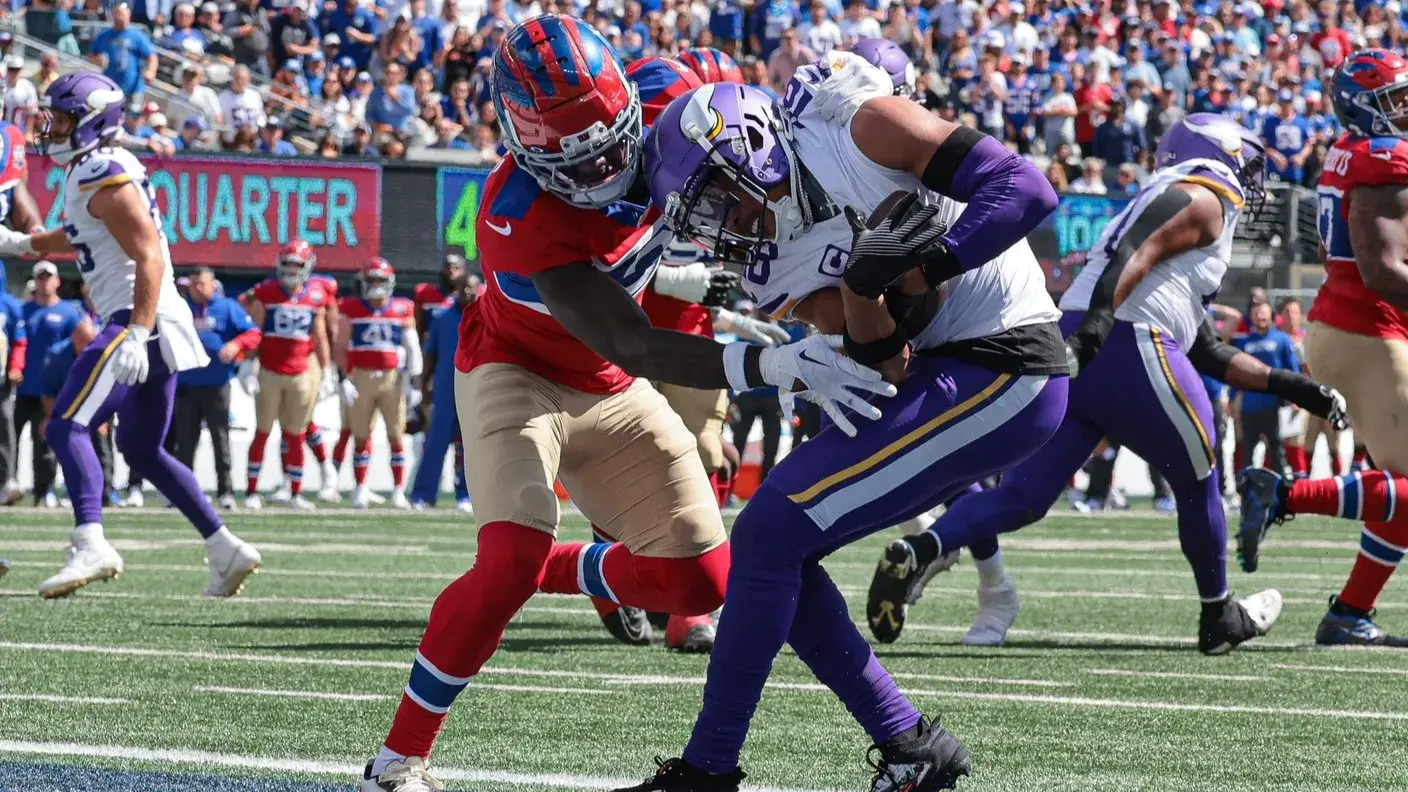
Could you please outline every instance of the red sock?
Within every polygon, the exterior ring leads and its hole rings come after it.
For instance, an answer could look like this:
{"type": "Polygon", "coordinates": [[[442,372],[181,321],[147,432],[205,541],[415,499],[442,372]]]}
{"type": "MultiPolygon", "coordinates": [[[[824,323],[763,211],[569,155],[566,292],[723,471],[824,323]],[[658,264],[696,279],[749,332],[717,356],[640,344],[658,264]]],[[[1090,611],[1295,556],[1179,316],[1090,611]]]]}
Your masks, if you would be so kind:
{"type": "Polygon", "coordinates": [[[345,427],[340,431],[338,439],[335,444],[332,457],[335,465],[340,469],[345,461],[347,456],[348,449],[352,438],[351,430],[345,427]]]}
{"type": "Polygon", "coordinates": [[[1370,468],[1369,460],[1367,450],[1355,445],[1350,466],[1350,472],[1368,469],[1370,468]]]}
{"type": "Polygon", "coordinates": [[[1408,505],[1400,513],[1396,507],[1401,503],[1408,503],[1408,477],[1383,470],[1367,470],[1347,475],[1322,479],[1296,481],[1291,485],[1287,506],[1292,514],[1306,513],[1318,514],[1355,520],[1381,521],[1387,523],[1408,525],[1408,505]]]}
{"type": "Polygon", "coordinates": [[[1307,449],[1297,446],[1285,446],[1286,458],[1294,473],[1299,478],[1303,478],[1308,474],[1309,466],[1309,459],[1307,449]]]}
{"type": "Polygon", "coordinates": [[[305,430],[305,437],[306,443],[319,465],[325,463],[328,457],[327,450],[320,428],[316,423],[310,421],[305,430]]]}
{"type": "Polygon", "coordinates": [[[248,451],[247,474],[247,495],[252,495],[258,491],[258,481],[262,466],[262,462],[269,433],[256,430],[248,451]]]}
{"type": "Polygon", "coordinates": [[[694,558],[664,558],[636,556],[620,543],[598,544],[559,544],[554,546],[548,558],[541,588],[544,593],[581,593],[648,610],[686,616],[708,615],[722,604],[729,564],[730,549],[727,543],[694,558]]]}
{"type": "Polygon", "coordinates": [[[493,522],[482,525],[478,537],[477,558],[471,570],[444,589],[435,601],[407,684],[385,744],[390,750],[409,756],[428,757],[447,716],[450,705],[499,646],[506,625],[538,588],[553,539],[548,533],[513,523],[493,522]]]}
{"type": "Polygon", "coordinates": [[[683,647],[685,640],[688,636],[689,632],[699,625],[712,624],[712,617],[708,615],[686,617],[678,616],[671,616],[667,624],[665,640],[667,647],[677,649],[683,647]]]}
{"type": "Polygon", "coordinates": [[[597,597],[589,597],[589,600],[600,617],[604,619],[619,610],[621,606],[615,602],[597,597]]]}
{"type": "Polygon", "coordinates": [[[282,435],[282,459],[284,476],[290,490],[291,495],[296,496],[301,494],[302,487],[304,455],[304,441],[302,435],[285,432],[282,435]]]}
{"type": "Polygon", "coordinates": [[[403,451],[403,442],[401,438],[397,438],[390,442],[391,457],[391,469],[393,480],[393,484],[396,488],[400,488],[404,486],[405,478],[405,464],[406,460],[403,451]]]}
{"type": "Polygon", "coordinates": [[[1408,550],[1408,521],[1390,522],[1371,522],[1366,522],[1361,533],[1360,549],[1349,578],[1339,596],[1340,601],[1352,607],[1367,611],[1373,607],[1379,594],[1382,590],[1408,550]]]}
{"type": "Polygon", "coordinates": [[[709,474],[709,479],[714,490],[719,508],[723,508],[726,506],[731,490],[732,483],[731,478],[725,477],[721,471],[716,470],[709,474]]]}
{"type": "Polygon", "coordinates": [[[354,455],[353,460],[354,482],[359,487],[365,484],[371,453],[371,442],[369,438],[357,443],[357,449],[354,455]]]}

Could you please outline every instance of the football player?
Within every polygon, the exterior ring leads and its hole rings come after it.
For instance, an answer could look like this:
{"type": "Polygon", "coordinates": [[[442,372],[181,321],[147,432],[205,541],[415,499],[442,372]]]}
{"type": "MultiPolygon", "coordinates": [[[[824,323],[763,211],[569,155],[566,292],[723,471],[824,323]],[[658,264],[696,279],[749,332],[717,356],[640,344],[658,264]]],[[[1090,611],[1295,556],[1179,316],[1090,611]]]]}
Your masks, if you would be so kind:
{"type": "Polygon", "coordinates": [[[414,318],[415,306],[407,299],[394,297],[395,270],[387,260],[377,257],[362,268],[358,278],[360,296],[342,298],[339,307],[341,318],[337,338],[336,358],[345,378],[341,384],[343,402],[347,405],[354,446],[353,466],[355,486],[353,507],[365,510],[370,504],[366,482],[371,453],[371,437],[377,414],[382,417],[391,454],[390,465],[393,480],[392,507],[409,510],[410,504],[405,491],[404,429],[409,397],[412,409],[419,404],[423,358],[414,318]]]}
{"type": "Polygon", "coordinates": [[[1358,556],[1347,582],[1316,630],[1316,643],[1408,647],[1408,638],[1391,635],[1375,624],[1372,606],[1408,550],[1408,510],[1396,511],[1400,498],[1408,496],[1408,426],[1401,419],[1408,404],[1408,166],[1408,61],[1395,52],[1374,48],[1350,55],[1334,76],[1329,93],[1337,117],[1347,132],[1329,148],[1317,188],[1319,229],[1327,276],[1308,315],[1307,362],[1314,374],[1343,393],[1349,405],[1356,441],[1366,444],[1374,468],[1325,479],[1285,481],[1276,470],[1248,469],[1238,475],[1243,507],[1237,545],[1245,567],[1256,567],[1260,544],[1270,526],[1298,514],[1322,514],[1364,522],[1358,556]]]}
{"type": "Polygon", "coordinates": [[[726,82],[740,84],[744,82],[740,67],[732,57],[716,48],[708,47],[700,47],[683,50],[678,57],[679,61],[694,73],[703,84],[726,82]]]}
{"type": "MultiPolygon", "coordinates": [[[[1212,406],[1199,374],[1204,373],[1239,389],[1274,393],[1320,416],[1343,420],[1341,398],[1299,372],[1275,370],[1219,341],[1206,308],[1221,288],[1239,218],[1261,206],[1265,149],[1261,140],[1236,122],[1215,114],[1193,114],[1165,132],[1155,156],[1159,169],[1131,203],[1112,220],[1087,257],[1085,267],[1062,299],[1062,326],[1081,372],[1072,385],[1070,407],[1057,435],[1027,461],[1007,473],[997,488],[963,498],[922,535],[895,541],[888,547],[872,582],[867,612],[872,621],[887,620],[894,634],[903,626],[905,595],[927,563],[976,539],[988,541],[1041,519],[1104,437],[1135,451],[1168,479],[1177,502],[1179,537],[1201,600],[1197,647],[1205,654],[1221,654],[1268,631],[1282,610],[1282,595],[1271,589],[1237,601],[1231,597],[1226,576],[1226,524],[1217,477],[1212,406]]],[[[1018,612],[1016,586],[999,568],[990,574],[980,566],[979,612],[973,630],[1001,644],[1018,612]]]]}
{"type": "Polygon", "coordinates": [[[311,245],[302,240],[294,240],[283,248],[276,263],[276,276],[264,280],[248,292],[243,300],[252,320],[263,330],[258,350],[259,364],[257,387],[252,389],[256,399],[256,430],[248,452],[245,508],[260,509],[264,502],[257,488],[268,436],[277,420],[282,435],[281,454],[284,477],[290,492],[289,506],[302,509],[314,509],[313,504],[302,496],[302,474],[306,430],[319,395],[330,390],[332,384],[327,329],[327,307],[333,300],[322,280],[309,278],[316,261],[311,245]]]}
{"type": "Polygon", "coordinates": [[[208,365],[189,307],[177,292],[162,218],[144,168],[130,152],[107,145],[121,127],[125,94],[103,74],[78,72],[60,76],[46,90],[40,113],[40,148],[64,168],[63,228],[29,235],[0,229],[0,256],[73,254],[104,328],[79,356],[56,400],[45,432],[69,484],[76,526],[69,538],[68,558],[60,571],[40,584],[39,595],[48,598],[68,596],[93,581],[115,577],[123,571],[123,560],[104,536],[101,513],[104,479],[89,430],[119,415],[117,446],[133,470],[152,483],[204,536],[211,575],[206,596],[232,597],[261,563],[259,552],[233,535],[222,523],[191,472],[162,448],[174,406],[178,372],[208,365]]]}
{"type": "Polygon", "coordinates": [[[590,27],[568,16],[544,15],[521,22],[505,36],[494,57],[492,90],[509,153],[486,181],[475,228],[488,290],[465,310],[457,356],[456,398],[467,457],[466,474],[479,527],[475,566],[438,596],[384,750],[366,766],[362,792],[406,792],[434,787],[425,762],[451,705],[494,652],[510,619],[535,592],[580,593],[682,616],[704,616],[720,606],[730,557],[722,522],[693,437],[648,380],[708,390],[772,385],[805,391],[838,416],[840,403],[867,417],[880,413],[859,394],[892,394],[877,373],[840,356],[827,336],[771,348],[740,343],[725,346],[705,337],[652,327],[637,303],[672,236],[653,210],[639,178],[642,135],[639,95],[605,40],[590,27]],[[586,517],[616,541],[599,544],[555,543],[560,508],[553,482],[560,479],[586,517]]]}
{"type": "MultiPolygon", "coordinates": [[[[10,394],[22,379],[26,361],[27,338],[20,302],[0,288],[0,341],[6,348],[0,360],[0,505],[11,505],[21,499],[23,491],[14,480],[18,439],[15,435],[10,394]]],[[[38,232],[43,230],[43,218],[26,184],[27,169],[24,132],[16,125],[0,122],[0,144],[4,152],[0,159],[0,217],[11,229],[38,232]]]]}
{"type": "Polygon", "coordinates": [[[849,356],[902,383],[880,419],[857,421],[855,438],[844,436],[844,416],[778,463],[734,523],[731,541],[737,546],[699,717],[682,757],[662,763],[656,775],[633,791],[734,792],[742,780],[738,757],[773,661],[785,642],[839,698],[873,740],[878,754],[873,790],[949,789],[971,769],[967,750],[938,724],[924,719],[902,694],[851,620],[844,600],[819,560],[842,546],[937,506],[980,479],[1022,461],[1052,436],[1065,410],[1067,365],[1046,280],[1024,237],[1056,207],[1057,196],[1038,170],[990,137],[943,121],[894,92],[889,76],[852,53],[835,52],[815,70],[798,70],[782,108],[755,86],[707,85],[671,103],[651,131],[644,160],[651,196],[677,234],[704,246],[719,259],[745,265],[744,287],[764,312],[801,319],[825,332],[843,333],[849,356]]]}

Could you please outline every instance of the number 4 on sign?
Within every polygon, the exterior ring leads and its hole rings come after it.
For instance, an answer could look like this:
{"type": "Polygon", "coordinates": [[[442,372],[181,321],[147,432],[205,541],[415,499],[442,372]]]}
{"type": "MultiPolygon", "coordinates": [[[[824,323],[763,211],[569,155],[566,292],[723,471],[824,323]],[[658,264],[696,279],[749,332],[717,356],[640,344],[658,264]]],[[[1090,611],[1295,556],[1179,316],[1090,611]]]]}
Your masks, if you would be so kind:
{"type": "Polygon", "coordinates": [[[472,260],[477,258],[477,251],[475,229],[475,222],[479,200],[480,184],[472,181],[466,185],[459,198],[453,215],[445,233],[445,244],[463,248],[465,257],[472,260]]]}

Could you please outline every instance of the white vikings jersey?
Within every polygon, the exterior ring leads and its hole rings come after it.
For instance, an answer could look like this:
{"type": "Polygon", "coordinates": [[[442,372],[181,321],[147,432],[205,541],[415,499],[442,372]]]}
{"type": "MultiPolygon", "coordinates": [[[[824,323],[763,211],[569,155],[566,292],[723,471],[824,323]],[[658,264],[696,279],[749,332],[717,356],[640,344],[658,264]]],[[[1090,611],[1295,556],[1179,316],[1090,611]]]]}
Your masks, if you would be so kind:
{"type": "MultiPolygon", "coordinates": [[[[928,201],[941,205],[940,217],[951,225],[966,206],[925,189],[913,174],[881,167],[866,157],[855,144],[850,133],[850,121],[864,101],[889,94],[893,86],[881,70],[847,53],[833,53],[826,62],[802,67],[788,86],[785,103],[798,156],[837,207],[849,205],[866,217],[895,190],[920,190],[928,201]]],[[[1060,315],[1045,289],[1045,278],[1027,242],[1021,241],[991,262],[944,283],[944,302],[926,329],[911,341],[916,349],[926,349],[961,340],[993,336],[1020,326],[1057,321],[1060,315]]],[[[798,240],[768,247],[768,255],[746,270],[744,286],[761,309],[774,315],[787,315],[799,301],[822,289],[838,287],[849,257],[853,233],[843,212],[816,223],[798,240]]]]}
{"type": "Polygon", "coordinates": [[[1131,224],[1160,195],[1178,182],[1191,182],[1209,187],[1223,201],[1223,230],[1218,239],[1208,246],[1183,253],[1155,265],[1114,313],[1117,320],[1146,323],[1167,332],[1185,349],[1191,345],[1204,318],[1208,306],[1218,294],[1230,259],[1234,231],[1241,213],[1241,200],[1219,182],[1225,180],[1237,183],[1230,169],[1215,160],[1193,160],[1159,170],[1129,205],[1110,221],[1087,256],[1085,266],[1062,297],[1060,306],[1063,310],[1080,311],[1088,309],[1094,287],[1131,224]]]}
{"type": "Polygon", "coordinates": [[[68,166],[64,191],[63,229],[70,244],[74,248],[76,262],[88,288],[90,302],[105,322],[115,313],[133,308],[136,264],[122,248],[104,222],[89,211],[89,202],[100,188],[131,183],[140,193],[151,215],[159,236],[163,267],[157,306],[157,335],[168,363],[177,371],[206,365],[208,360],[195,334],[193,318],[189,306],[176,289],[170,253],[160,211],[143,166],[132,153],[124,149],[104,147],[81,156],[68,166]]]}

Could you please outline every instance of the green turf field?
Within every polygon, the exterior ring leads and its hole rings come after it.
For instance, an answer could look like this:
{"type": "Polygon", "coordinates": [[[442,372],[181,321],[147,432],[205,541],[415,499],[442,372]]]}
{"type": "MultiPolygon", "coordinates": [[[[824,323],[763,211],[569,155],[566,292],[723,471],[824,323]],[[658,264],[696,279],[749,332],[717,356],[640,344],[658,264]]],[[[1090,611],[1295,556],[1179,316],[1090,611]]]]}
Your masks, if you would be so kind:
{"type": "MultiPolygon", "coordinates": [[[[42,602],[32,592],[58,566],[68,516],[0,510],[0,556],[15,563],[0,592],[0,789],[174,789],[175,783],[116,771],[155,770],[202,774],[200,789],[344,789],[383,738],[434,595],[473,562],[474,529],[454,512],[239,514],[230,526],[264,552],[265,568],[234,601],[201,601],[206,576],[199,540],[183,520],[166,510],[112,514],[107,532],[127,561],[126,575],[61,602],[42,602]]],[[[940,716],[974,754],[975,774],[961,790],[1214,790],[1383,790],[1408,788],[1408,652],[1318,650],[1309,645],[1313,629],[1354,559],[1358,525],[1302,518],[1275,530],[1257,576],[1232,575],[1239,592],[1278,587],[1288,600],[1285,615],[1269,637],[1222,658],[1202,658],[1191,645],[1198,604],[1171,517],[1060,515],[1007,540],[1008,568],[1022,587],[1024,609],[1011,645],[1001,650],[966,649],[956,644],[974,610],[975,575],[969,563],[939,578],[912,612],[907,635],[879,654],[924,712],[940,716]]],[[[503,647],[459,701],[439,744],[433,769],[455,790],[598,789],[646,777],[653,755],[677,755],[693,722],[708,658],[618,646],[605,635],[588,603],[580,598],[538,597],[509,629],[503,647]]],[[[785,653],[759,711],[743,762],[757,786],[790,791],[868,789],[867,741],[840,705],[785,653]]],[[[883,536],[837,553],[826,565],[858,613],[883,536]]],[[[1401,581],[1381,601],[1381,623],[1408,631],[1408,601],[1401,581]]],[[[570,519],[564,538],[586,540],[586,524],[570,519]]]]}

